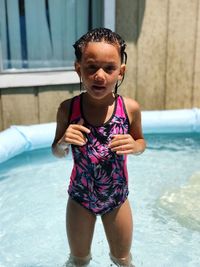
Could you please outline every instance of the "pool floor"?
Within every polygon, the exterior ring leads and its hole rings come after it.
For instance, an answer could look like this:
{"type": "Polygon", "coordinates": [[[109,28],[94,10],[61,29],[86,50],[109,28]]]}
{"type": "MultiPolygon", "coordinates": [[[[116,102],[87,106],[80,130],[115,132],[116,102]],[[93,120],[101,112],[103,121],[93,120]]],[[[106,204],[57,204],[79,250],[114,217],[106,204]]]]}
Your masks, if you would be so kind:
{"type": "MultiPolygon", "coordinates": [[[[128,164],[130,193],[129,198],[132,207],[134,219],[134,236],[132,250],[135,265],[147,267],[198,267],[200,256],[200,217],[199,213],[200,179],[200,135],[175,135],[147,135],[148,148],[141,156],[129,156],[128,164]]],[[[14,158],[0,165],[0,267],[62,267],[67,258],[69,251],[65,230],[65,212],[67,200],[67,190],[72,162],[71,157],[63,159],[58,159],[52,156],[50,149],[44,149],[25,153],[14,158]]],[[[105,267],[110,266],[109,251],[100,218],[98,217],[92,247],[93,258],[90,267],[105,267]]]]}

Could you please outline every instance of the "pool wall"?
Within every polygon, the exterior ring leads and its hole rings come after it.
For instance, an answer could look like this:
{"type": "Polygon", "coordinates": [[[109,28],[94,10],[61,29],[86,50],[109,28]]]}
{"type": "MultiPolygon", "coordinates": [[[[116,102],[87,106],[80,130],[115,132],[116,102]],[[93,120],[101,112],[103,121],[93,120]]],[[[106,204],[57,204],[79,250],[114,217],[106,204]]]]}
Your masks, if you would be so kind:
{"type": "MultiPolygon", "coordinates": [[[[56,123],[44,123],[46,124],[41,124],[26,126],[22,126],[14,125],[4,131],[0,132],[0,163],[4,162],[13,157],[26,151],[30,151],[35,149],[46,148],[51,146],[54,136],[56,127],[56,123]]],[[[159,133],[200,133],[200,109],[196,108],[192,109],[175,110],[153,111],[142,111],[142,122],[143,130],[144,134],[159,133]]]]}

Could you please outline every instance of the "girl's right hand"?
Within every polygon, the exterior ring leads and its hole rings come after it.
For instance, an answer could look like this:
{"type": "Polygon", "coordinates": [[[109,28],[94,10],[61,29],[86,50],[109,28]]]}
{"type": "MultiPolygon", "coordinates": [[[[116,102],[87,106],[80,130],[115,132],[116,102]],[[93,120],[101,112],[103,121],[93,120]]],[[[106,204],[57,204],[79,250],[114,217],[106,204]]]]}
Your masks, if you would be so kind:
{"type": "Polygon", "coordinates": [[[85,145],[87,141],[86,134],[90,133],[90,131],[87,127],[83,126],[84,122],[85,121],[81,118],[77,124],[70,124],[67,129],[64,135],[60,141],[61,143],[64,142],[68,144],[72,144],[81,146],[85,145]]]}

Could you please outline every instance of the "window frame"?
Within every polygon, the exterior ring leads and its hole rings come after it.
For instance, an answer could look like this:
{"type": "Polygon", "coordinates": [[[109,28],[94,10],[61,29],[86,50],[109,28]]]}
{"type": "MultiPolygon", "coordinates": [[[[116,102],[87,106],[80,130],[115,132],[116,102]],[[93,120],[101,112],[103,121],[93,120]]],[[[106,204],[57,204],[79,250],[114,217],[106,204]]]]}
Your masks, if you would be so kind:
{"type": "MultiPolygon", "coordinates": [[[[0,88],[6,88],[25,87],[40,86],[51,85],[74,84],[79,83],[79,78],[73,67],[67,67],[69,68],[51,69],[47,70],[37,69],[33,71],[27,71],[21,70],[5,72],[0,72],[0,88]]],[[[110,0],[108,1],[104,0],[103,7],[104,7],[103,14],[104,14],[103,21],[103,26],[112,29],[110,30],[115,30],[115,11],[116,7],[115,0],[110,0]]],[[[0,64],[2,64],[2,61],[0,57],[0,64]]]]}

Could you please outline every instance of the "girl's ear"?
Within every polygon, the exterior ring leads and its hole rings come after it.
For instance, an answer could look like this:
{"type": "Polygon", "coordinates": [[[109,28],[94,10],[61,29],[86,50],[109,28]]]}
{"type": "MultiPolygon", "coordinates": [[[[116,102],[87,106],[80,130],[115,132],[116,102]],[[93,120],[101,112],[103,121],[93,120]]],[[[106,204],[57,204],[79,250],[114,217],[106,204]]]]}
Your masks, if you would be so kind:
{"type": "Polygon", "coordinates": [[[124,76],[126,69],[126,65],[125,64],[121,64],[119,76],[118,74],[118,80],[122,80],[124,76]]]}
{"type": "Polygon", "coordinates": [[[79,76],[80,77],[81,77],[80,64],[80,63],[76,61],[74,65],[75,66],[75,70],[79,76]]]}

